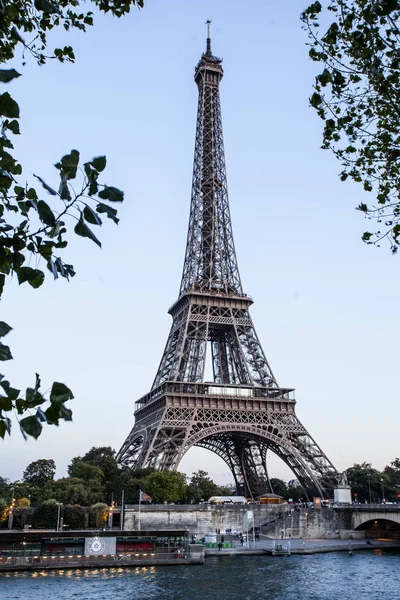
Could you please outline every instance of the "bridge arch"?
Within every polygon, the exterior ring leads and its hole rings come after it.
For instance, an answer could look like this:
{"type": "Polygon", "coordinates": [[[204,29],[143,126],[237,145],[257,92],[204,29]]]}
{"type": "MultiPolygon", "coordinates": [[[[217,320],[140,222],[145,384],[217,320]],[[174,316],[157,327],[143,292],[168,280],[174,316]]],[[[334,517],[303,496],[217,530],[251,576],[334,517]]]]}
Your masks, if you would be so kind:
{"type": "Polygon", "coordinates": [[[394,512],[382,513],[382,511],[377,512],[361,513],[354,513],[352,518],[354,531],[364,531],[366,539],[372,539],[383,538],[400,540],[400,513],[394,512]]]}

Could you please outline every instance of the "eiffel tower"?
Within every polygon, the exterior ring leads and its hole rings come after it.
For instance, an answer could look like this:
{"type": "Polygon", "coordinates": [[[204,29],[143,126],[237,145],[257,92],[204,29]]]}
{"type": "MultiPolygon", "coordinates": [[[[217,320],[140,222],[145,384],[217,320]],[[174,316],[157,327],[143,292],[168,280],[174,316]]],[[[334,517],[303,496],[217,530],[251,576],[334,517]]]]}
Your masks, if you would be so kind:
{"type": "Polygon", "coordinates": [[[208,33],[206,50],[195,69],[194,79],[199,92],[191,202],[187,243],[179,297],[169,310],[173,322],[161,361],[150,392],[136,402],[135,425],[117,455],[120,464],[131,469],[152,468],[159,470],[177,469],[183,456],[194,446],[208,449],[223,459],[234,477],[238,494],[253,498],[271,488],[266,465],[267,450],[272,451],[289,466],[308,498],[330,495],[338,474],[335,468],[295,415],[294,389],[280,387],[270,367],[256,333],[249,311],[253,300],[243,292],[234,245],[229,207],[222,127],[219,85],[223,76],[222,60],[212,54],[208,21],[208,33]],[[207,356],[212,365],[213,382],[204,381],[207,356]]]}

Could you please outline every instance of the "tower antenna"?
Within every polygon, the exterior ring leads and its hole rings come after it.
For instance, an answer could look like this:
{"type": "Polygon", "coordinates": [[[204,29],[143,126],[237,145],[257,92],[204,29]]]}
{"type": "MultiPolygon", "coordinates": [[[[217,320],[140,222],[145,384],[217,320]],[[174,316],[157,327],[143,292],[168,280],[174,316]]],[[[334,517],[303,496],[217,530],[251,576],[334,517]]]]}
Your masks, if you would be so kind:
{"type": "Polygon", "coordinates": [[[211,20],[207,20],[206,22],[207,28],[207,43],[206,54],[209,56],[211,56],[211,45],[210,32],[210,28],[211,20]]]}

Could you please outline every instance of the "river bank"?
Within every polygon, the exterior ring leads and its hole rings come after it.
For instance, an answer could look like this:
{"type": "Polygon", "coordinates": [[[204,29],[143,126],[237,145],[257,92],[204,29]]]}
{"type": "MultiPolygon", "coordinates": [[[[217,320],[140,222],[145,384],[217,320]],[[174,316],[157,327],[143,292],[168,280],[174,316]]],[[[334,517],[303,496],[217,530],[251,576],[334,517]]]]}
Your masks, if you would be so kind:
{"type": "MultiPolygon", "coordinates": [[[[385,550],[400,551],[400,541],[394,541],[382,539],[370,540],[347,540],[307,539],[306,540],[296,539],[284,540],[278,540],[286,544],[290,541],[290,550],[292,555],[305,555],[336,552],[350,552],[370,550],[385,550]]],[[[221,550],[213,548],[206,548],[205,553],[206,557],[222,555],[254,556],[267,554],[271,555],[273,550],[274,540],[264,540],[257,542],[250,541],[249,546],[243,546],[239,543],[235,544],[235,548],[221,548],[221,550]]]]}

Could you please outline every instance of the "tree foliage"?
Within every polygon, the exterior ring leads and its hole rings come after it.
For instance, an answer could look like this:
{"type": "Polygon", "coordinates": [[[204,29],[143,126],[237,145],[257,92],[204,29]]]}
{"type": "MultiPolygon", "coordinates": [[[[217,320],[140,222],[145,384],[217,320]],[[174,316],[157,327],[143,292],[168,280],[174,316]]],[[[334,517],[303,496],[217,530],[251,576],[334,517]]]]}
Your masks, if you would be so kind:
{"type": "Polygon", "coordinates": [[[69,504],[63,507],[63,514],[64,526],[70,529],[83,529],[85,526],[85,512],[81,505],[73,504],[69,504]]]}
{"type": "MultiPolygon", "coordinates": [[[[13,137],[21,134],[19,105],[7,90],[0,94],[0,298],[10,277],[16,277],[20,285],[27,284],[36,289],[42,285],[47,274],[56,279],[60,277],[68,280],[76,274],[73,265],[66,262],[63,254],[68,244],[68,236],[72,227],[75,234],[89,239],[101,248],[101,242],[93,230],[100,227],[104,217],[118,224],[117,211],[114,205],[123,201],[123,192],[113,185],[99,181],[106,166],[106,156],[99,156],[82,162],[78,150],[73,149],[55,164],[57,174],[56,182],[45,182],[40,175],[34,174],[38,188],[23,176],[23,168],[14,154],[13,137]]],[[[50,59],[73,62],[75,58],[73,48],[68,46],[48,50],[48,33],[55,28],[84,31],[93,24],[93,12],[85,10],[87,4],[78,0],[15,0],[11,2],[0,2],[0,62],[2,66],[21,54],[23,62],[30,54],[40,66],[50,59]]],[[[15,411],[22,433],[37,438],[42,430],[43,423],[58,425],[60,420],[71,420],[72,412],[64,404],[74,398],[71,390],[65,384],[54,382],[48,397],[40,389],[40,377],[36,374],[35,384],[23,391],[13,386],[0,374],[0,438],[11,431],[10,411],[15,411]]],[[[91,0],[91,4],[104,12],[111,12],[113,16],[120,17],[129,12],[132,6],[143,6],[143,0],[91,0]]],[[[0,68],[0,84],[8,85],[22,75],[14,68],[0,68]]],[[[12,360],[10,347],[0,341],[0,361],[12,360]]],[[[13,329],[6,322],[0,322],[0,339],[13,329]]]]}
{"type": "Polygon", "coordinates": [[[90,516],[89,525],[98,528],[104,527],[106,523],[109,509],[107,504],[103,503],[97,503],[90,507],[90,516]]]}
{"type": "Polygon", "coordinates": [[[6,521],[8,513],[8,505],[6,501],[3,497],[0,497],[0,525],[6,521]]]}
{"type": "Polygon", "coordinates": [[[293,497],[289,495],[288,487],[284,481],[278,478],[271,478],[270,482],[272,491],[276,494],[281,496],[287,500],[290,497],[294,498],[293,497]]]}
{"type": "Polygon", "coordinates": [[[58,508],[58,501],[54,499],[50,499],[45,501],[37,506],[31,517],[31,523],[33,528],[38,529],[56,529],[57,524],[58,508]]]}
{"type": "Polygon", "coordinates": [[[392,251],[396,251],[400,243],[400,24],[400,5],[398,0],[326,0],[325,10],[319,1],[314,2],[302,14],[302,20],[310,40],[309,57],[321,65],[321,71],[315,81],[315,91],[309,101],[324,122],[323,141],[322,148],[331,150],[343,165],[340,175],[342,182],[349,178],[363,186],[364,190],[374,195],[372,203],[361,203],[357,208],[375,223],[373,230],[365,232],[362,239],[369,244],[378,243],[384,238],[389,240],[392,251]],[[320,24],[324,30],[320,34],[320,24]]]}
{"type": "Polygon", "coordinates": [[[28,465],[23,474],[23,478],[24,482],[29,484],[33,486],[42,487],[49,481],[53,480],[56,470],[56,466],[54,460],[50,459],[40,459],[33,462],[28,465]]]}
{"type": "Polygon", "coordinates": [[[186,476],[182,473],[175,471],[158,471],[150,474],[146,479],[146,491],[152,498],[156,502],[183,502],[186,496],[186,476]]]}
{"type": "Polygon", "coordinates": [[[381,473],[372,467],[371,463],[364,462],[361,464],[355,464],[346,471],[349,484],[352,489],[353,498],[360,502],[369,502],[370,500],[373,502],[381,501],[382,497],[382,483],[386,485],[386,489],[388,493],[388,479],[381,473]]]}
{"type": "MultiPolygon", "coordinates": [[[[120,493],[121,489],[120,484],[120,471],[115,456],[115,451],[110,447],[93,447],[82,457],[77,457],[73,458],[68,469],[69,474],[75,473],[77,468],[83,475],[82,470],[87,469],[87,466],[92,467],[91,473],[94,477],[95,472],[101,478],[97,480],[102,484],[104,492],[103,496],[106,501],[110,503],[115,495],[120,493]]],[[[88,469],[85,476],[89,476],[89,471],[88,469]]],[[[92,478],[92,486],[93,484],[93,476],[92,478]]]]}
{"type": "Polygon", "coordinates": [[[31,506],[31,502],[29,498],[23,497],[22,498],[18,498],[15,503],[15,507],[18,508],[24,508],[22,509],[28,508],[31,506]]]}
{"type": "Polygon", "coordinates": [[[71,463],[68,467],[68,473],[71,478],[75,478],[80,479],[89,484],[95,482],[102,483],[104,479],[104,473],[100,466],[93,465],[80,459],[77,457],[72,459],[71,463]]]}
{"type": "Polygon", "coordinates": [[[193,473],[188,486],[186,493],[188,502],[195,502],[195,503],[206,500],[213,496],[220,495],[220,489],[218,485],[214,483],[207,472],[203,470],[200,470],[195,473],[193,473]]]}

